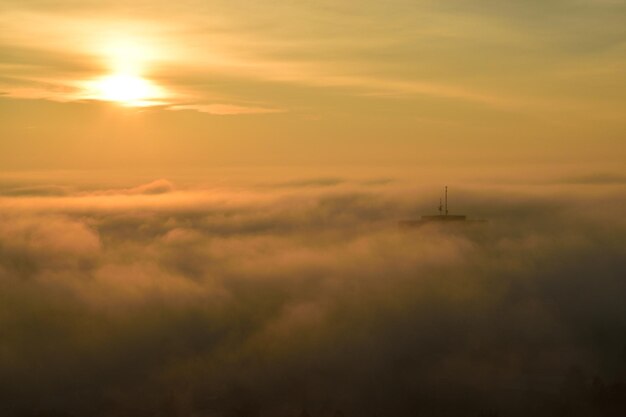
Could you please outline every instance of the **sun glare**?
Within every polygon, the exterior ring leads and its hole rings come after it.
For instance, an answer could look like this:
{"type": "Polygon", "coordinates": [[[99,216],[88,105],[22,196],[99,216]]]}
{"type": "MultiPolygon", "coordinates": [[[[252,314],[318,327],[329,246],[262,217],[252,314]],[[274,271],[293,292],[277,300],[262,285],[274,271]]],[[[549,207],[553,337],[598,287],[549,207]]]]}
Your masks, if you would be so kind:
{"type": "Polygon", "coordinates": [[[131,106],[136,106],[145,105],[161,95],[159,88],[149,81],[143,78],[137,76],[122,74],[117,74],[104,77],[95,82],[96,98],[107,101],[112,101],[131,106]]]}
{"type": "Polygon", "coordinates": [[[142,76],[153,64],[157,57],[156,50],[149,42],[139,40],[130,36],[126,36],[107,40],[94,49],[102,54],[102,61],[109,68],[109,72],[96,79],[85,81],[80,83],[83,98],[95,100],[113,102],[125,106],[133,107],[163,104],[167,95],[165,90],[150,80],[142,76]]]}

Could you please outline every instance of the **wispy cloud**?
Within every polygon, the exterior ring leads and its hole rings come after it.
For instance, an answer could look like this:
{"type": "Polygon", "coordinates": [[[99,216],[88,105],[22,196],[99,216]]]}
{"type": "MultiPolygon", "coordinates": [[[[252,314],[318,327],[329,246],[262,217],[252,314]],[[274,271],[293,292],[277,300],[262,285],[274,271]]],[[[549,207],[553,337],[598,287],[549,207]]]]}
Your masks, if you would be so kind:
{"type": "Polygon", "coordinates": [[[194,110],[199,112],[217,115],[234,115],[257,114],[279,113],[285,111],[280,109],[261,107],[244,106],[238,105],[213,103],[215,104],[188,104],[172,105],[167,108],[174,110],[194,110]]]}
{"type": "MultiPolygon", "coordinates": [[[[7,54],[3,57],[8,64],[18,64],[27,56],[34,73],[25,77],[23,72],[6,69],[7,75],[23,77],[33,84],[28,88],[20,87],[8,82],[1,87],[10,97],[41,98],[62,101],[79,100],[84,97],[80,90],[85,79],[67,71],[68,63],[75,62],[89,70],[93,77],[105,75],[111,64],[108,54],[112,45],[131,41],[139,45],[146,56],[146,76],[163,70],[176,72],[174,66],[184,73],[192,69],[239,78],[306,86],[351,89],[347,94],[388,94],[419,95],[498,106],[516,99],[468,86],[460,86],[444,81],[421,80],[414,77],[399,82],[393,75],[363,75],[372,66],[381,62],[370,62],[352,54],[345,60],[332,61],[324,58],[325,48],[344,53],[353,49],[372,47],[371,42],[359,38],[341,39],[334,43],[322,39],[318,41],[286,42],[272,34],[268,36],[261,33],[225,31],[209,27],[185,30],[185,19],[191,19],[193,25],[199,24],[189,15],[183,14],[168,23],[154,19],[116,21],[106,15],[101,19],[83,15],[67,16],[19,11],[5,14],[4,22],[13,32],[1,42],[18,53],[7,54]],[[300,59],[288,58],[297,54],[296,44],[300,49],[307,45],[309,51],[300,59]],[[68,61],[65,57],[69,54],[83,55],[68,61]],[[35,47],[42,53],[31,54],[35,47]],[[51,71],[57,75],[53,79],[49,75],[51,71]],[[28,24],[15,25],[17,20],[28,24]]],[[[164,100],[176,108],[192,109],[184,103],[192,98],[203,102],[206,91],[183,89],[174,83],[163,86],[170,96],[164,100]]],[[[247,110],[232,101],[193,107],[200,111],[217,114],[245,114],[253,111],[252,106],[247,110]]],[[[213,92],[229,92],[226,86],[216,84],[213,92]]],[[[255,108],[254,113],[271,113],[270,109],[255,108]]],[[[393,47],[393,42],[384,41],[379,47],[393,47]]],[[[245,97],[232,97],[233,101],[245,101],[245,97]]],[[[269,107],[281,108],[278,103],[269,107]]]]}

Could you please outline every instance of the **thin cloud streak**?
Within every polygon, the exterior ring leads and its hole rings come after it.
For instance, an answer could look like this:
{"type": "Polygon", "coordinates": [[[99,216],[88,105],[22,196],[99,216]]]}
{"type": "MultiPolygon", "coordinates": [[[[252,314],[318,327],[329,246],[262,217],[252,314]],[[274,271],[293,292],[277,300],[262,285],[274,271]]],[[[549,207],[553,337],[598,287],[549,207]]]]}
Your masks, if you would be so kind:
{"type": "Polygon", "coordinates": [[[285,110],[261,107],[244,106],[231,104],[221,104],[216,103],[212,104],[189,104],[171,105],[166,108],[177,111],[182,110],[191,110],[214,115],[222,115],[226,116],[233,115],[259,114],[281,113],[285,110]]]}
{"type": "MultiPolygon", "coordinates": [[[[21,12],[14,15],[8,13],[4,20],[5,24],[15,26],[11,35],[3,41],[13,46],[35,47],[42,48],[40,39],[57,39],[53,47],[45,52],[59,62],[65,53],[72,51],[53,49],[74,39],[80,39],[79,45],[72,41],[73,48],[77,47],[92,60],[94,68],[101,67],[101,75],[107,72],[106,44],[113,41],[124,42],[126,37],[145,48],[150,48],[152,56],[146,67],[148,78],[150,72],[158,72],[160,66],[170,66],[174,64],[184,72],[186,68],[196,68],[212,73],[247,79],[286,83],[304,86],[318,86],[356,89],[355,94],[414,94],[432,97],[466,101],[498,107],[516,100],[512,97],[501,98],[489,93],[439,82],[413,81],[398,81],[393,78],[365,76],[346,73],[344,63],[333,64],[326,61],[315,61],[314,56],[305,60],[293,61],[282,59],[269,59],[263,56],[263,51],[241,54],[237,49],[242,45],[253,44],[248,33],[215,37],[210,33],[196,34],[192,41],[179,36],[183,23],[175,21],[166,25],[158,21],[111,21],[88,18],[88,21],[54,15],[39,15],[21,12]],[[16,26],[10,22],[25,20],[31,24],[16,26]],[[107,39],[107,32],[111,32],[111,39],[107,39]]],[[[42,64],[41,75],[25,78],[35,84],[27,89],[13,87],[10,83],[2,86],[6,95],[16,98],[39,98],[64,102],[84,99],[80,85],[86,80],[58,77],[49,80],[45,74],[51,69],[42,64]],[[41,83],[47,83],[50,87],[40,88],[41,83]]],[[[182,91],[176,84],[162,86],[171,93],[164,101],[173,106],[183,105],[190,99],[203,100],[202,93],[197,91],[182,91]]],[[[270,51],[280,51],[282,42],[267,38],[265,50],[270,51]]],[[[211,107],[203,106],[200,110],[212,114],[211,107]]],[[[219,104],[236,108],[236,103],[219,104]]],[[[353,72],[358,67],[353,64],[353,72]]],[[[215,113],[225,113],[217,109],[215,113]]]]}

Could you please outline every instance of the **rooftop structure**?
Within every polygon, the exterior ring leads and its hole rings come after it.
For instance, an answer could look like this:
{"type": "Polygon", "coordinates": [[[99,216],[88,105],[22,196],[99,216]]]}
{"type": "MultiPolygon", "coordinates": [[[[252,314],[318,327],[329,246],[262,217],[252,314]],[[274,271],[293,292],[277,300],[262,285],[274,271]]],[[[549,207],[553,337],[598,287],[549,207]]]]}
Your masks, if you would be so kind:
{"type": "Polygon", "coordinates": [[[424,215],[418,220],[404,220],[399,222],[399,225],[403,227],[417,227],[431,223],[450,224],[484,222],[484,220],[476,220],[468,219],[466,215],[450,215],[448,209],[448,187],[445,186],[444,198],[443,203],[441,197],[440,200],[438,209],[439,213],[438,215],[424,215]]]}

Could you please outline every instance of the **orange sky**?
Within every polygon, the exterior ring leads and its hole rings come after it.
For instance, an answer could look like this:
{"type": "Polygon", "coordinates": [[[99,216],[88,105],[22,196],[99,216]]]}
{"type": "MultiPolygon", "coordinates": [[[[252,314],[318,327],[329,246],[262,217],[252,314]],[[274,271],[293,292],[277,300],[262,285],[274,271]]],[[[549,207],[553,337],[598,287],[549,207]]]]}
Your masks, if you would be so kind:
{"type": "Polygon", "coordinates": [[[166,7],[157,2],[33,1],[7,0],[0,9],[0,167],[7,170],[117,168],[162,168],[268,165],[390,165],[511,164],[579,164],[598,168],[619,164],[626,155],[626,67],[626,6],[623,1],[595,0],[533,2],[447,1],[337,2],[322,1],[255,3],[244,1],[183,1],[166,7]]]}

